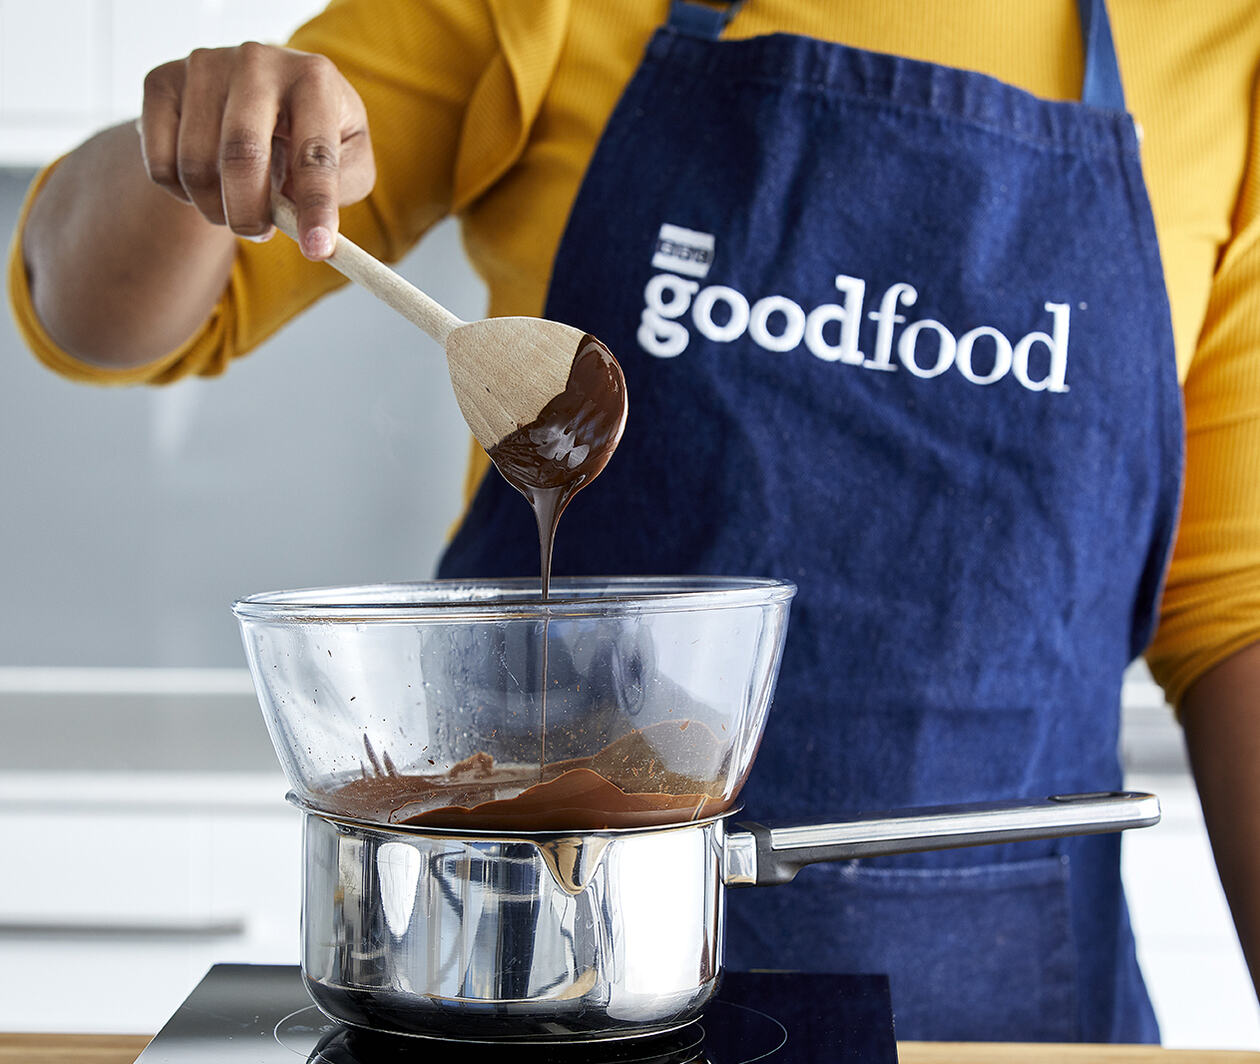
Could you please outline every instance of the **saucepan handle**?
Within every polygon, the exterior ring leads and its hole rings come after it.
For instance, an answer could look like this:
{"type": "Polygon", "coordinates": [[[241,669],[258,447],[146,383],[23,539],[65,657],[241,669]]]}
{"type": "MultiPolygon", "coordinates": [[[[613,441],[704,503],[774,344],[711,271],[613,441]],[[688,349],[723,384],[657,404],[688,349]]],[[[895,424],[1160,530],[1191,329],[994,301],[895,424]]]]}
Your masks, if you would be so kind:
{"type": "Polygon", "coordinates": [[[1088,794],[1058,795],[1042,799],[927,807],[870,814],[831,823],[780,824],[740,823],[741,831],[727,834],[724,845],[724,880],[728,886],[789,883],[803,865],[876,856],[1068,836],[1111,832],[1157,824],[1160,818],[1159,799],[1153,794],[1130,792],[1105,792],[1088,794]]]}

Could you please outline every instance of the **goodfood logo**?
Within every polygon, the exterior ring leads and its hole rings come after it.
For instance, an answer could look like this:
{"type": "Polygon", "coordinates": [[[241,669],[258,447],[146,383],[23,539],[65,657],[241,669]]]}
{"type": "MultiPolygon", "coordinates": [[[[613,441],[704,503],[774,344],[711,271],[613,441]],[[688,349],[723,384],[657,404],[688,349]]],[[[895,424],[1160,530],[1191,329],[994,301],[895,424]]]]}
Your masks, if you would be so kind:
{"type": "Polygon", "coordinates": [[[715,237],[673,225],[661,226],[651,265],[668,271],[653,276],[646,285],[637,342],[650,355],[672,359],[688,349],[692,328],[714,343],[731,343],[745,336],[767,352],[784,353],[804,347],[818,359],[884,372],[907,371],[918,378],[933,379],[953,370],[975,385],[990,385],[1010,376],[1028,391],[1068,392],[1066,380],[1071,309],[1067,303],[1043,302],[1049,316],[1048,329],[1032,331],[1014,341],[993,325],[979,325],[959,334],[940,321],[926,318],[911,321],[899,311],[918,302],[918,290],[906,281],[891,284],[879,298],[877,307],[865,313],[867,286],[863,279],[841,274],[833,280],[841,299],[806,309],[799,302],[779,293],[752,300],[732,287],[716,284],[703,287],[693,278],[706,278],[714,259],[715,237]]]}

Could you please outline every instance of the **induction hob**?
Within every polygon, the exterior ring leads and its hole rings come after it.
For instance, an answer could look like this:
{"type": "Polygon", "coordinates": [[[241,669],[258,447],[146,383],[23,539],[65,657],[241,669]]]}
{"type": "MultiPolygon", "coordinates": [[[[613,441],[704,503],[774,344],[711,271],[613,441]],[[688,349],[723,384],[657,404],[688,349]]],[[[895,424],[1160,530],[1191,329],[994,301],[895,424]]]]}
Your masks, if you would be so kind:
{"type": "Polygon", "coordinates": [[[310,1004],[298,966],[215,965],[140,1056],[136,1064],[440,1064],[445,1061],[473,1064],[502,1061],[519,1064],[747,1064],[759,1060],[771,1064],[895,1064],[897,1058],[887,977],[882,976],[727,972],[720,993],[698,1021],[667,1035],[594,1044],[491,1045],[377,1035],[335,1024],[310,1004]]]}

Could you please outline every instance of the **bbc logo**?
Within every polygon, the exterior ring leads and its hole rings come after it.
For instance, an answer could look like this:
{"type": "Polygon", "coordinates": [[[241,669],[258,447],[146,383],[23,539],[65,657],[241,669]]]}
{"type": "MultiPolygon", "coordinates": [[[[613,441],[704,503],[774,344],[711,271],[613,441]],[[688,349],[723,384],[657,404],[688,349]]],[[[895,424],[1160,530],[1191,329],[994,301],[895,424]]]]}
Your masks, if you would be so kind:
{"type": "Polygon", "coordinates": [[[652,262],[653,267],[692,277],[706,278],[713,261],[715,252],[715,235],[685,228],[667,223],[660,226],[652,262]]]}

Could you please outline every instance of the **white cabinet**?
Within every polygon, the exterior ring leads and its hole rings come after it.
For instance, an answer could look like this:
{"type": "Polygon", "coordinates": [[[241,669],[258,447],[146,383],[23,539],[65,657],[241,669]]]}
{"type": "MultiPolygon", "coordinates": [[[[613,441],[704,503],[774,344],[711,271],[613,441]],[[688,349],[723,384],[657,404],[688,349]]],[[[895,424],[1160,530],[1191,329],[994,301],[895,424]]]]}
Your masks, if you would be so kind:
{"type": "Polygon", "coordinates": [[[322,8],[321,0],[272,0],[264,5],[251,0],[200,0],[170,4],[169,0],[58,0],[55,4],[29,0],[0,0],[0,165],[39,165],[67,150],[101,127],[138,115],[144,74],[155,65],[185,55],[194,48],[237,44],[247,39],[283,42],[295,28],[322,8]]]}
{"type": "Polygon", "coordinates": [[[0,783],[0,1029],[152,1033],[163,1024],[211,964],[219,962],[297,963],[299,952],[301,816],[283,802],[284,780],[276,774],[5,774],[0,783]]]}
{"type": "Polygon", "coordinates": [[[56,3],[32,3],[28,0],[0,0],[0,113],[33,122],[55,118],[87,120],[103,112],[107,87],[108,57],[99,44],[107,38],[109,7],[92,0],[60,0],[56,3]]]}

